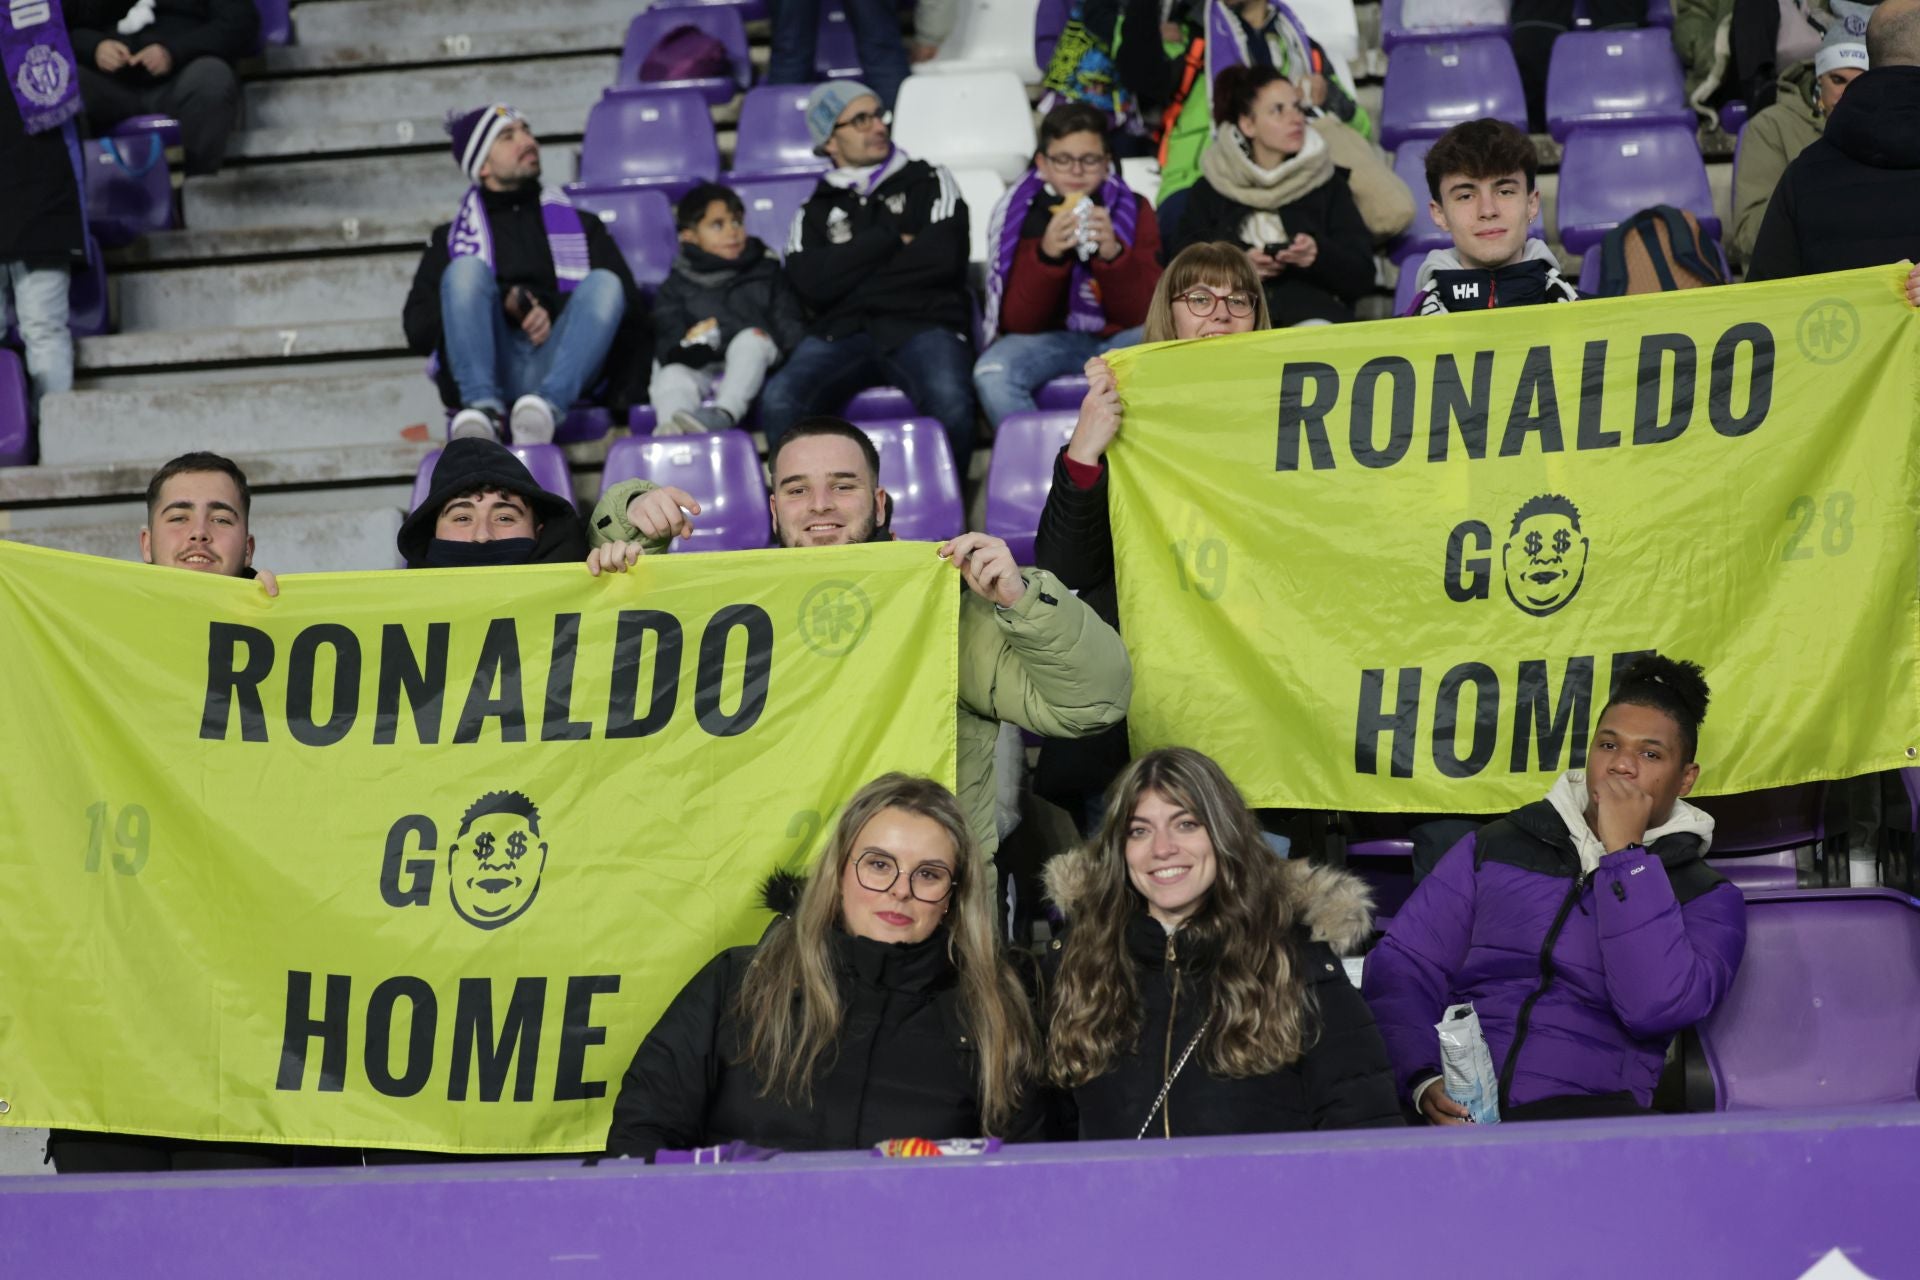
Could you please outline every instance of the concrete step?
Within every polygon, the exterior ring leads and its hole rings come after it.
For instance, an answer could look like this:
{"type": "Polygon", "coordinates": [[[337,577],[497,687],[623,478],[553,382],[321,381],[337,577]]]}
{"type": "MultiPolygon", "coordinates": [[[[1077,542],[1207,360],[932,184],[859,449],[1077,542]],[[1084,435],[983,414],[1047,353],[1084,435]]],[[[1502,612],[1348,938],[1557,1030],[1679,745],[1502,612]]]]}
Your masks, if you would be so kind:
{"type": "Polygon", "coordinates": [[[408,248],[417,251],[427,242],[433,228],[451,217],[451,209],[438,213],[388,219],[351,217],[335,222],[302,227],[259,227],[222,230],[169,232],[147,236],[122,249],[108,252],[108,266],[113,273],[160,265],[175,266],[254,258],[352,254],[384,248],[408,248]]]}
{"type": "Polygon", "coordinates": [[[519,0],[329,0],[325,3],[302,4],[294,16],[299,47],[359,45],[375,34],[381,42],[505,32],[522,32],[552,27],[559,17],[569,26],[621,26],[622,32],[635,13],[646,6],[633,0],[569,0],[563,13],[519,0]]]}
{"type": "Polygon", "coordinates": [[[509,101],[528,114],[537,131],[551,127],[543,118],[544,110],[579,107],[581,114],[616,77],[618,58],[603,51],[540,58],[486,67],[463,65],[422,67],[403,70],[371,69],[349,74],[321,75],[249,82],[245,88],[247,130],[324,130],[352,123],[382,125],[397,133],[400,121],[414,121],[417,141],[420,120],[433,120],[432,133],[445,138],[439,124],[449,110],[468,110],[487,101],[509,101]]]}
{"type": "MultiPolygon", "coordinates": [[[[272,453],[230,453],[242,467],[255,491],[271,487],[398,483],[413,478],[425,453],[442,443],[437,434],[430,440],[329,448],[298,449],[272,453]]],[[[143,460],[60,464],[0,469],[0,521],[20,521],[27,510],[52,504],[81,504],[140,498],[157,463],[143,460]]],[[[197,445],[187,444],[170,452],[177,453],[197,445]]]]}
{"type": "Polygon", "coordinates": [[[182,332],[245,326],[275,326],[285,329],[314,322],[398,317],[420,256],[416,249],[402,249],[352,256],[124,272],[117,281],[119,328],[127,334],[160,331],[182,332]]]}
{"type": "MultiPolygon", "coordinates": [[[[312,127],[254,130],[237,133],[232,137],[227,157],[229,163],[250,163],[368,153],[430,152],[448,156],[451,143],[443,127],[444,114],[379,122],[324,123],[312,127]]],[[[582,136],[590,103],[577,103],[522,110],[537,110],[539,124],[538,135],[543,142],[576,141],[582,136]]]]}
{"type": "Polygon", "coordinates": [[[406,352],[406,341],[398,314],[389,318],[344,320],[201,329],[190,331],[144,331],[80,339],[76,344],[76,368],[81,375],[200,365],[222,365],[396,355],[406,352]]]}
{"type": "Polygon", "coordinates": [[[230,454],[401,444],[439,435],[445,412],[417,357],[386,360],[242,370],[206,370],[79,381],[77,390],[48,397],[42,404],[41,459],[44,465],[129,463],[154,465],[187,448],[203,448],[230,454]]]}
{"type": "MultiPolygon", "coordinates": [[[[352,43],[311,46],[305,44],[267,48],[263,64],[270,75],[365,68],[498,61],[549,56],[593,50],[618,51],[623,44],[627,21],[572,23],[570,10],[561,29],[427,33],[389,37],[384,31],[368,31],[352,43]]],[[[529,13],[556,11],[534,7],[529,13]]]]}
{"type": "MultiPolygon", "coordinates": [[[[442,221],[450,218],[468,184],[444,151],[414,155],[281,163],[235,168],[188,184],[183,193],[187,225],[201,231],[269,226],[300,227],[341,226],[345,219],[433,216],[442,221]]],[[[577,174],[578,147],[557,145],[542,152],[547,182],[567,182],[577,174]]]]}

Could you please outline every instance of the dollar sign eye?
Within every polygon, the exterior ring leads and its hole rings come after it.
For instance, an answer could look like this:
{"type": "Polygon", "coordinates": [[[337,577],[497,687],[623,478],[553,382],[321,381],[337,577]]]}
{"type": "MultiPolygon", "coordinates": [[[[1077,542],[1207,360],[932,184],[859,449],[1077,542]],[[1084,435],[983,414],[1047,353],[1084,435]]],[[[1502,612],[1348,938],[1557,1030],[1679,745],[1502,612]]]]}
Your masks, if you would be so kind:
{"type": "Polygon", "coordinates": [[[1565,530],[1556,531],[1553,543],[1556,553],[1564,556],[1571,547],[1571,534],[1565,530]]]}
{"type": "Polygon", "coordinates": [[[475,856],[479,861],[484,862],[490,860],[495,844],[495,836],[489,832],[481,832],[475,838],[475,856]]]}
{"type": "Polygon", "coordinates": [[[508,836],[508,852],[511,858],[517,861],[526,853],[528,845],[527,837],[524,832],[515,831],[508,836]]]}
{"type": "Polygon", "coordinates": [[[1527,553],[1531,557],[1536,557],[1540,554],[1543,544],[1539,532],[1529,532],[1526,536],[1523,544],[1527,553]]]}

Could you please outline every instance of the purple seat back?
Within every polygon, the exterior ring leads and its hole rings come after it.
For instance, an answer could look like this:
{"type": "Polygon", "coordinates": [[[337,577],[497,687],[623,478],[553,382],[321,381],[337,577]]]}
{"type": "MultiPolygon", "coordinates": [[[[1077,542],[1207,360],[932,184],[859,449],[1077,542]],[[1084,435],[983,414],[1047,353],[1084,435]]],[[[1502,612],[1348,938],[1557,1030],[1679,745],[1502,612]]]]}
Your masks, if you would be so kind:
{"type": "MultiPolygon", "coordinates": [[[[522,461],[541,488],[571,502],[575,500],[571,474],[565,457],[557,445],[547,443],[509,445],[511,452],[522,461]]],[[[434,449],[423,458],[418,470],[408,510],[417,509],[430,493],[433,469],[441,457],[442,449],[434,449]]]]}
{"type": "Polygon", "coordinates": [[[750,436],[740,430],[721,433],[622,439],[609,448],[604,471],[603,489],[623,480],[640,479],[681,488],[696,498],[702,508],[692,537],[675,541],[675,551],[756,550],[770,545],[771,526],[764,472],[750,436]]]}
{"type": "Polygon", "coordinates": [[[1381,142],[1392,149],[1413,138],[1436,138],[1457,123],[1490,116],[1526,129],[1525,101],[1518,70],[1511,49],[1502,37],[1410,42],[1395,48],[1390,55],[1381,116],[1381,142]]]}
{"type": "Polygon", "coordinates": [[[0,466],[16,466],[28,464],[32,455],[32,441],[29,414],[29,388],[23,363],[19,355],[10,349],[0,348],[0,466]]]}
{"type": "Polygon", "coordinates": [[[1574,128],[1626,124],[1691,124],[1696,118],[1686,99],[1681,68],[1669,31],[1654,29],[1573,31],[1555,40],[1550,59],[1546,103],[1550,134],[1563,142],[1574,128]]]}
{"type": "Polygon", "coordinates": [[[819,80],[860,79],[863,74],[851,25],[838,0],[830,0],[821,6],[816,45],[815,71],[819,80]]]}
{"type": "Polygon", "coordinates": [[[170,229],[173,224],[173,197],[170,173],[165,156],[166,145],[160,133],[150,132],[132,137],[106,137],[82,144],[86,173],[86,194],[89,230],[108,247],[124,246],[149,233],[170,229]]]}
{"type": "Polygon", "coordinates": [[[859,427],[872,440],[880,456],[880,483],[892,499],[891,529],[897,538],[942,541],[962,533],[965,521],[959,479],[949,443],[940,422],[932,418],[910,417],[882,422],[861,422],[859,427]]]}
{"type": "Polygon", "coordinates": [[[1054,50],[1071,14],[1070,0],[1040,0],[1036,10],[1034,48],[1036,66],[1045,71],[1049,66],[1054,50]]]}
{"type": "Polygon", "coordinates": [[[1737,857],[1707,859],[1708,864],[1742,890],[1794,888],[1798,883],[1798,869],[1796,856],[1791,850],[1774,853],[1737,857]]]}
{"type": "Polygon", "coordinates": [[[840,415],[855,423],[864,424],[914,416],[917,411],[904,390],[889,386],[877,386],[864,389],[854,394],[840,410],[840,415]]]}
{"type": "Polygon", "coordinates": [[[1463,37],[1492,36],[1505,39],[1510,28],[1505,22],[1490,24],[1467,24],[1427,27],[1409,27],[1404,20],[1404,0],[1382,0],[1380,12],[1382,47],[1390,51],[1401,45],[1415,42],[1452,40],[1463,37]]]}
{"type": "Polygon", "coordinates": [[[1414,299],[1416,292],[1416,282],[1420,263],[1417,259],[1409,258],[1399,262],[1400,272],[1395,291],[1394,316],[1404,316],[1414,299]]]}
{"type": "Polygon", "coordinates": [[[804,109],[812,85],[764,85],[749,89],[741,105],[731,170],[740,180],[825,172],[831,165],[825,158],[815,155],[804,109]]]}
{"type": "Polygon", "coordinates": [[[785,252],[794,216],[805,203],[818,182],[812,175],[730,182],[740,196],[746,211],[745,224],[748,234],[759,238],[777,255],[785,252]]]}
{"type": "Polygon", "coordinates": [[[554,437],[555,444],[573,443],[604,438],[612,430],[613,420],[611,411],[599,405],[583,402],[573,405],[557,425],[554,437]]]}
{"type": "Polygon", "coordinates": [[[1076,410],[1058,410],[1011,414],[997,426],[986,483],[984,531],[1006,541],[1018,564],[1032,565],[1038,524],[1051,488],[1056,458],[1071,436],[1077,417],[1076,410]]]}
{"type": "Polygon", "coordinates": [[[1710,852],[1715,856],[1768,853],[1820,842],[1826,838],[1825,812],[1828,784],[1822,781],[1732,795],[1690,798],[1689,802],[1713,816],[1716,823],[1710,852]]]}
{"type": "Polygon", "coordinates": [[[657,9],[695,7],[703,5],[718,5],[738,9],[743,22],[764,21],[769,16],[766,0],[655,0],[653,7],[657,9]]]}
{"type": "Polygon", "coordinates": [[[634,17],[628,27],[614,89],[622,93],[641,88],[683,87],[700,95],[705,103],[716,105],[730,101],[736,92],[752,83],[748,44],[741,12],[731,5],[699,5],[645,9],[634,17]],[[692,26],[725,47],[731,70],[726,76],[672,81],[643,82],[640,78],[641,67],[650,52],[674,29],[692,26]]]}
{"type": "Polygon", "coordinates": [[[649,292],[665,280],[679,249],[672,206],[665,192],[657,188],[611,187],[569,187],[569,194],[578,207],[598,215],[613,239],[620,246],[636,283],[649,292]]]}
{"type": "Polygon", "coordinates": [[[1722,224],[1716,215],[1706,169],[1691,125],[1658,125],[1599,129],[1577,129],[1567,138],[1559,175],[1558,222],[1563,245],[1570,253],[1583,254],[1620,221],[1643,209],[1664,203],[1693,213],[1704,229],[1717,238],[1722,224]]]}
{"type": "Polygon", "coordinates": [[[1600,279],[1601,246],[1597,243],[1587,249],[1582,256],[1582,264],[1577,287],[1583,295],[1597,296],[1600,279]]]}
{"type": "Polygon", "coordinates": [[[583,186],[643,185],[667,187],[676,197],[700,181],[714,179],[719,171],[718,149],[707,101],[698,93],[684,89],[625,89],[604,94],[589,112],[581,149],[579,183],[583,186]]]}
{"type": "Polygon", "coordinates": [[[1725,1000],[1698,1028],[1720,1110],[1803,1108],[1915,1100],[1920,1067],[1920,902],[1890,889],[1757,891],[1747,894],[1747,942],[1740,969],[1725,1000]]]}
{"type": "Polygon", "coordinates": [[[1394,915],[1411,894],[1414,887],[1412,859],[1413,843],[1412,839],[1383,838],[1351,841],[1347,847],[1348,869],[1362,878],[1373,890],[1375,919],[1394,915]]]}
{"type": "Polygon", "coordinates": [[[1745,101],[1736,99],[1721,106],[1718,116],[1719,123],[1722,130],[1738,139],[1742,134],[1749,117],[1749,111],[1745,101]]]}
{"type": "Polygon", "coordinates": [[[1054,378],[1043,384],[1034,395],[1036,407],[1041,410],[1072,410],[1077,412],[1087,393],[1088,383],[1084,374],[1073,374],[1054,378]]]}
{"type": "MultiPolygon", "coordinates": [[[[1416,209],[1413,222],[1407,231],[1391,242],[1387,255],[1398,264],[1423,257],[1429,251],[1451,247],[1452,241],[1448,233],[1434,225],[1422,197],[1428,194],[1424,159],[1437,139],[1423,136],[1405,142],[1394,152],[1393,169],[1413,194],[1416,209]]],[[[1530,224],[1528,234],[1533,238],[1546,240],[1543,213],[1536,215],[1530,224]]]]}
{"type": "Polygon", "coordinates": [[[290,16],[290,0],[253,0],[259,17],[259,38],[261,46],[284,46],[292,43],[292,30],[290,16]]]}

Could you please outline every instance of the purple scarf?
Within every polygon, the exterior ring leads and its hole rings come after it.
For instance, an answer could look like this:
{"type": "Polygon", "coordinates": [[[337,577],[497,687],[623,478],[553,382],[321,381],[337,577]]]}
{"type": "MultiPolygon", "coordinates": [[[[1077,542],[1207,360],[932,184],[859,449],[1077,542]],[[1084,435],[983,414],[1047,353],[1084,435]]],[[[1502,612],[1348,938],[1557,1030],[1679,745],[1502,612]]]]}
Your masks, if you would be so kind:
{"type": "Polygon", "coordinates": [[[13,0],[0,17],[0,58],[26,133],[35,134],[60,126],[79,113],[81,106],[73,54],[59,0],[13,0]]]}
{"type": "MultiPolygon", "coordinates": [[[[990,345],[997,337],[1002,301],[1023,228],[1032,203],[1046,191],[1046,184],[1032,168],[996,206],[989,226],[988,241],[994,253],[988,277],[983,323],[985,341],[990,345]]],[[[1067,328],[1071,332],[1098,333],[1108,325],[1089,262],[1072,257],[1067,328]]],[[[1138,197],[1119,179],[1110,175],[1098,190],[1098,201],[1107,208],[1117,240],[1128,249],[1134,242],[1138,211],[1138,197]]]]}
{"type": "MultiPolygon", "coordinates": [[[[560,293],[568,294],[587,276],[590,265],[586,236],[579,214],[565,195],[557,189],[543,188],[540,195],[541,215],[560,293]]],[[[491,268],[495,267],[492,231],[478,184],[467,191],[449,231],[449,260],[465,256],[477,256],[491,268]]]]}

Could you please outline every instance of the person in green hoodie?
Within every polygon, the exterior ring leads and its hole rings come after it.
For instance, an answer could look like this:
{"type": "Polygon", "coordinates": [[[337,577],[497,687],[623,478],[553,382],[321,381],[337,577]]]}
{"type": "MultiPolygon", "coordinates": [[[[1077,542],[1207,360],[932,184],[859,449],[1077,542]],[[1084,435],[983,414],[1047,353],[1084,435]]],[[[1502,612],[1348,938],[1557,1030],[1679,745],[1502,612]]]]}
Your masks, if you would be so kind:
{"type": "Polygon", "coordinates": [[[1831,29],[1812,63],[1799,63],[1780,77],[1777,100],[1750,120],[1741,137],[1734,181],[1731,231],[1725,245],[1734,263],[1743,266],[1749,260],[1771,196],[1786,168],[1800,152],[1822,135],[1826,119],[1853,80],[1868,69],[1869,59],[1865,41],[1841,25],[1831,29]]]}

